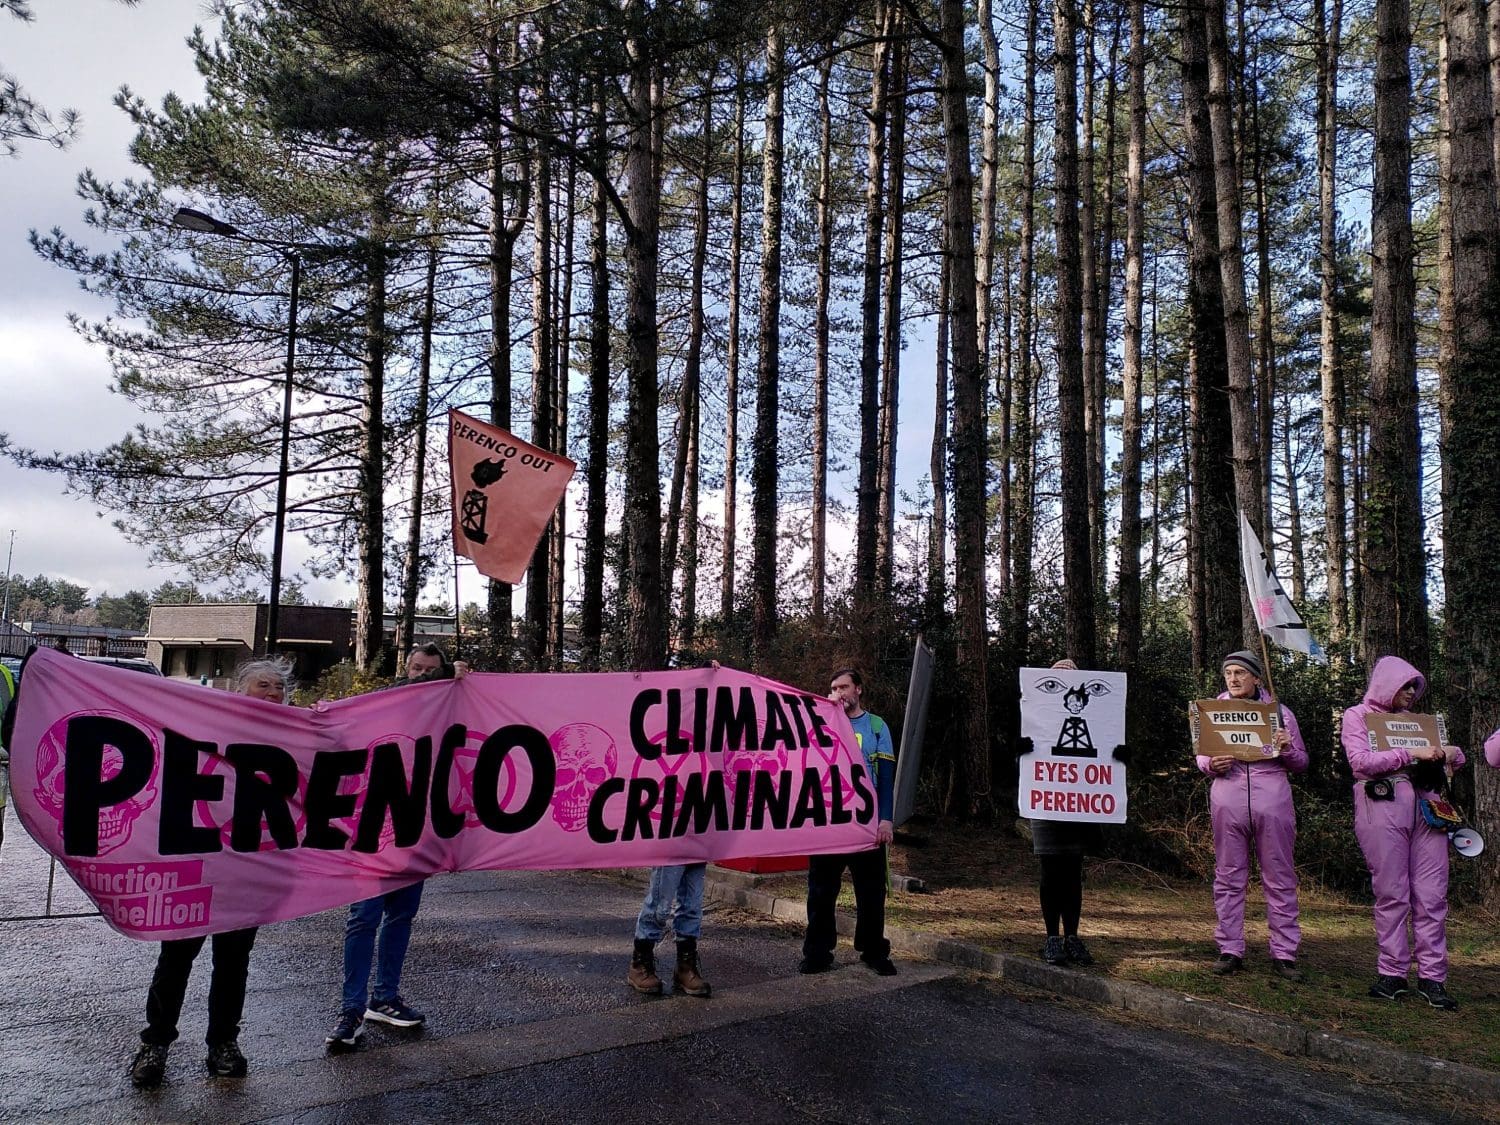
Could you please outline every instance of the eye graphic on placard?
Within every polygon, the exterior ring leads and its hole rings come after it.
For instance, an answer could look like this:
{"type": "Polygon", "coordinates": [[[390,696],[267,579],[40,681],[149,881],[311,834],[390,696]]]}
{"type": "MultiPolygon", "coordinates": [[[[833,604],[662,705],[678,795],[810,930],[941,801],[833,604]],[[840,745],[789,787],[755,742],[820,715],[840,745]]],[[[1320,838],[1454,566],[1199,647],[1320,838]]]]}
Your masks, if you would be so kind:
{"type": "MultiPolygon", "coordinates": [[[[118,720],[139,730],[140,725],[119,712],[92,711],[70,714],[53,724],[38,743],[36,754],[37,783],[33,795],[42,809],[57,821],[60,831],[63,819],[65,751],[69,721],[81,715],[118,720]]],[[[101,809],[98,815],[98,855],[102,856],[117,849],[128,841],[138,818],[157,798],[161,756],[157,740],[147,731],[153,749],[153,765],[147,784],[126,801],[101,809]]],[[[123,753],[116,746],[105,744],[100,767],[101,780],[108,781],[119,775],[124,765],[123,753]]]]}

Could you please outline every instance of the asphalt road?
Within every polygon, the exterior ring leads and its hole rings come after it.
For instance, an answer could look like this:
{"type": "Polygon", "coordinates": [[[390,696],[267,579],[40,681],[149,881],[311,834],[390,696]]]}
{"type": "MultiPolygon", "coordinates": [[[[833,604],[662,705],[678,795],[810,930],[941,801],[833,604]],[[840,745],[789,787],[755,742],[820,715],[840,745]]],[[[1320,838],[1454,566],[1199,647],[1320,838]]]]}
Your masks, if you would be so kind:
{"type": "MultiPolygon", "coordinates": [[[[876,978],[841,947],[839,971],[810,978],[797,976],[798,936],[784,927],[734,909],[710,907],[701,951],[714,998],[640,998],[623,984],[640,887],[601,873],[474,873],[431,880],[414,931],[402,992],[430,1017],[423,1033],[370,1027],[357,1053],[329,1057],[322,1040],[337,1011],[343,911],[262,929],[255,949],[241,1043],[252,1068],[245,1080],[210,1079],[203,1067],[208,958],[205,950],[190,985],[181,1031],[160,1091],[136,1092],[126,1074],[139,1032],[156,947],[117,936],[98,919],[3,920],[45,912],[47,864],[11,817],[0,853],[0,1119],[104,1121],[435,1122],[822,1122],[1393,1122],[1450,1120],[1400,1106],[1379,1089],[1259,1052],[1123,1024],[942,965],[902,961],[896,978],[876,978]]],[[[88,910],[79,892],[64,880],[54,894],[53,912],[88,910]]]]}

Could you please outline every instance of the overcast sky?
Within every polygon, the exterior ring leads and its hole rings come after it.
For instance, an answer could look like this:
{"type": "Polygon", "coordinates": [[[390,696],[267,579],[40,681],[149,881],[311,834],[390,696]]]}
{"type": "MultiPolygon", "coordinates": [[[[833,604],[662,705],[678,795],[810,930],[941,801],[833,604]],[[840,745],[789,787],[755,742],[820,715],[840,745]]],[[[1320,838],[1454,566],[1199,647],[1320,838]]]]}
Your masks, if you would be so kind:
{"type": "MultiPolygon", "coordinates": [[[[126,153],[134,131],[111,100],[123,84],[155,105],[171,90],[190,102],[201,97],[202,85],[186,43],[195,25],[211,21],[204,0],[142,0],[134,9],[110,0],[37,0],[35,21],[26,25],[0,15],[0,65],[14,73],[32,96],[52,110],[74,107],[82,116],[80,135],[66,151],[35,143],[23,145],[17,158],[0,162],[0,426],[17,446],[73,451],[100,448],[122,437],[139,417],[129,404],[109,391],[110,373],[105,354],[79,340],[65,320],[70,311],[95,319],[110,312],[106,304],[79,291],[76,277],[44,262],[27,245],[28,232],[57,226],[89,243],[74,182],[85,168],[107,182],[139,174],[126,153]]],[[[112,514],[63,492],[61,479],[0,462],[0,568],[14,528],[14,572],[24,575],[48,574],[84,585],[94,595],[155,587],[182,574],[150,567],[146,550],[129,544],[111,525],[112,514]]],[[[898,476],[905,490],[924,474],[931,433],[931,333],[924,327],[915,330],[903,361],[903,419],[898,476]]],[[[351,583],[312,580],[304,586],[310,601],[326,602],[352,596],[351,583]]],[[[299,537],[287,537],[287,574],[296,575],[307,554],[299,537]]],[[[451,599],[451,573],[428,584],[428,598],[451,599]]],[[[483,600],[476,575],[465,568],[463,601],[483,600]]],[[[717,516],[719,498],[704,497],[704,516],[717,516]]],[[[836,545],[849,538],[846,528],[833,527],[829,535],[836,545]]],[[[569,491],[572,504],[581,501],[581,476],[569,491]]],[[[844,480],[833,481],[835,494],[851,492],[844,480]]]]}
{"type": "MultiPolygon", "coordinates": [[[[195,100],[203,90],[184,40],[207,15],[202,0],[144,0],[135,9],[107,0],[40,0],[28,25],[0,15],[0,61],[34,98],[55,112],[69,106],[81,113],[81,136],[65,151],[35,143],[23,144],[17,157],[0,163],[0,427],[16,444],[49,450],[99,447],[122,436],[137,417],[127,403],[108,391],[110,372],[105,356],[76,337],[65,320],[69,310],[96,317],[109,310],[79,290],[75,277],[41,261],[27,245],[28,230],[58,227],[82,237],[81,204],[74,187],[78,174],[87,167],[106,180],[131,175],[127,147],[133,133],[124,116],[110,102],[123,84],[156,103],[171,89],[195,100]]],[[[95,594],[153,587],[174,574],[153,573],[144,550],[128,544],[88,502],[63,496],[61,479],[0,462],[0,556],[15,529],[14,570],[28,576],[43,573],[77,582],[95,594]]]]}

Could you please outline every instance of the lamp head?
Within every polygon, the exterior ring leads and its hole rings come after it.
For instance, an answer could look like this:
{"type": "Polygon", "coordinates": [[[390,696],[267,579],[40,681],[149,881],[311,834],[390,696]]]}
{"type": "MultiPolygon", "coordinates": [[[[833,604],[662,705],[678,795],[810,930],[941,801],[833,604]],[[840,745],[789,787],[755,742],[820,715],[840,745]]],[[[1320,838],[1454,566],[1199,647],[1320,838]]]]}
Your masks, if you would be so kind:
{"type": "Polygon", "coordinates": [[[240,233],[236,227],[204,212],[185,207],[179,207],[171,221],[174,226],[196,232],[226,236],[235,236],[240,233]]]}

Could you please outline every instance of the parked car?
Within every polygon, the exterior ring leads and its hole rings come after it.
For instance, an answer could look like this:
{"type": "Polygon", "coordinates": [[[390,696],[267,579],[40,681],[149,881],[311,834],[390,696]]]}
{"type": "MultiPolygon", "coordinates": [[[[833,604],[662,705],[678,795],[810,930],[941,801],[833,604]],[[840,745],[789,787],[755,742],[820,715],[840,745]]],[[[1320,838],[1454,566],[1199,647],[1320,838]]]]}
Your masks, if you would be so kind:
{"type": "Polygon", "coordinates": [[[83,656],[79,658],[94,663],[105,664],[140,672],[149,675],[162,676],[160,669],[148,660],[141,658],[137,658],[110,656],[83,656]]]}

